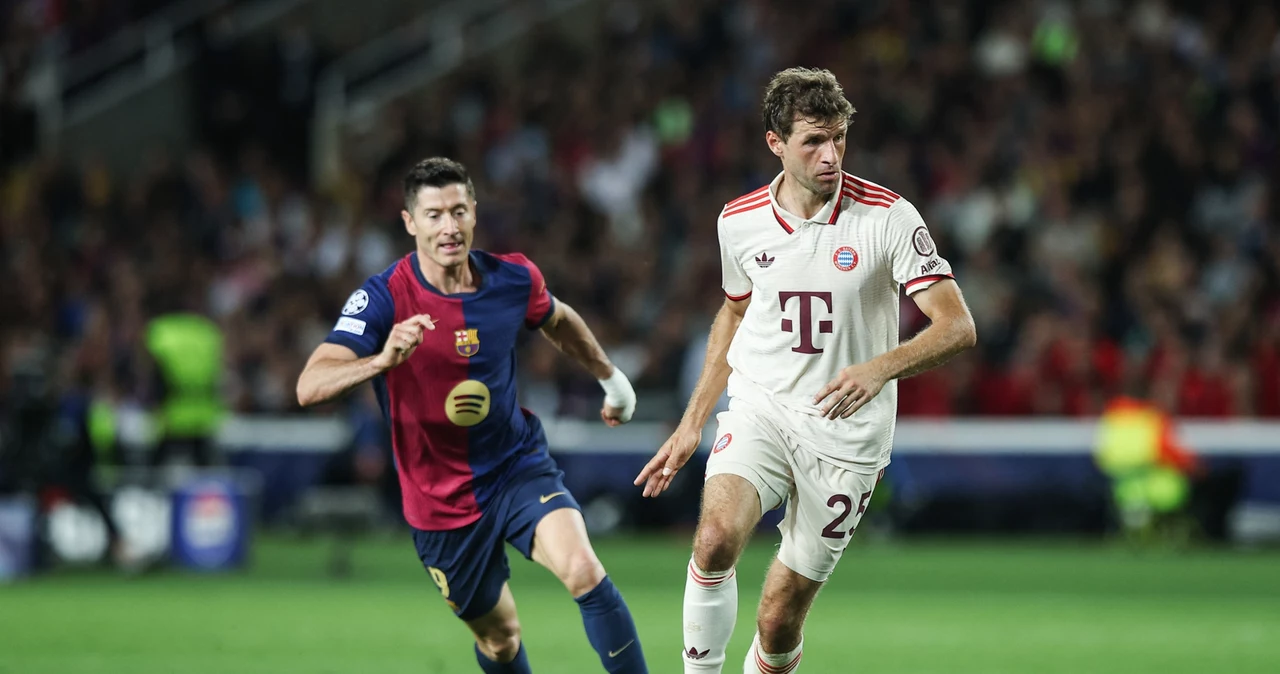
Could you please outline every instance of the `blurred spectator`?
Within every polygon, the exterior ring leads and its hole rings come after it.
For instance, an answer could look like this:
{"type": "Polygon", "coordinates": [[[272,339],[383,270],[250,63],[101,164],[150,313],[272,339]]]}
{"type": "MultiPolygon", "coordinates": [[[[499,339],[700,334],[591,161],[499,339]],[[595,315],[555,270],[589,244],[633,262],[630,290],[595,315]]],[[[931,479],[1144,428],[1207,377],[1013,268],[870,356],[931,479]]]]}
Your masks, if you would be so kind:
{"type": "MultiPolygon", "coordinates": [[[[203,148],[180,157],[140,151],[135,174],[110,173],[92,160],[76,166],[11,150],[9,130],[31,122],[13,107],[7,59],[1,148],[7,163],[0,213],[0,343],[36,337],[70,363],[78,382],[109,375],[125,403],[152,395],[138,348],[152,290],[194,290],[226,336],[227,391],[236,411],[293,413],[292,381],[353,287],[393,262],[411,244],[399,221],[401,175],[422,155],[450,154],[472,168],[480,197],[479,246],[526,252],[541,266],[554,293],[581,311],[655,404],[639,411],[658,419],[674,419],[701,358],[705,329],[720,301],[715,219],[722,204],[767,182],[779,168],[763,144],[755,101],[771,71],[792,64],[831,66],[857,108],[846,169],[908,196],[923,211],[973,308],[983,347],[939,371],[903,384],[903,414],[1085,415],[1137,380],[1171,413],[1197,416],[1280,415],[1280,12],[1266,2],[858,3],[817,0],[800,13],[781,0],[688,0],[679,3],[605,2],[595,31],[576,41],[538,37],[538,58],[507,69],[476,61],[431,88],[374,112],[347,131],[340,179],[322,186],[304,181],[315,71],[327,53],[297,25],[286,25],[266,47],[229,42],[216,17],[205,28],[197,115],[203,148]]],[[[558,414],[596,416],[599,388],[535,340],[520,362],[532,403],[558,414]]],[[[115,3],[90,3],[95,9],[74,28],[87,36],[116,19],[115,3]]],[[[923,316],[903,303],[904,338],[920,328],[923,316]]]]}

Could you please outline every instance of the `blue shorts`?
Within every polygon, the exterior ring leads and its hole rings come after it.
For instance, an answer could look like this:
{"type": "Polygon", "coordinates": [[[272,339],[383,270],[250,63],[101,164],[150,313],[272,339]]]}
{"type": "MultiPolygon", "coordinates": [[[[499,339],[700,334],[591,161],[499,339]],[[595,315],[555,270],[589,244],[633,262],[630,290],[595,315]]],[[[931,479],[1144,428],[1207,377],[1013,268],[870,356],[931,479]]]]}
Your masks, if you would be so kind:
{"type": "Polygon", "coordinates": [[[550,512],[564,508],[580,509],[579,505],[563,484],[563,473],[555,468],[515,476],[500,489],[487,504],[479,520],[465,527],[443,531],[428,531],[413,529],[413,537],[420,559],[443,596],[458,617],[468,621],[484,616],[495,607],[510,573],[503,541],[509,542],[530,560],[536,525],[550,512]]]}

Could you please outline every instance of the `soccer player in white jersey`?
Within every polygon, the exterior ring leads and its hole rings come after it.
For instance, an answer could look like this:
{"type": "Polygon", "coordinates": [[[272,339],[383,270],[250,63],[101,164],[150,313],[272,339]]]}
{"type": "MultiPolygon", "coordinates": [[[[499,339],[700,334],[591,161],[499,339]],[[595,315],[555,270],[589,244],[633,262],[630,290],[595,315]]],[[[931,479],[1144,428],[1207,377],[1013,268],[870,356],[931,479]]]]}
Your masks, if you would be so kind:
{"type": "Polygon", "coordinates": [[[830,71],[795,68],[777,73],[767,87],[762,107],[766,142],[783,166],[773,182],[724,206],[718,224],[726,301],[711,327],[704,368],[678,428],[636,478],[648,498],[662,493],[698,446],[703,427],[727,383],[730,408],[718,415],[718,432],[708,464],[684,599],[684,672],[721,672],[737,612],[736,562],[763,513],[786,504],[780,548],[766,578],[757,617],[756,634],[744,664],[744,673],[790,674],[802,660],[802,626],[814,598],[841,556],[890,457],[897,409],[897,379],[932,369],[976,342],[975,326],[945,259],[940,256],[916,207],[891,190],[841,171],[848,125],[854,110],[830,71]],[[906,343],[899,343],[899,292],[902,287],[932,322],[906,343]]]}

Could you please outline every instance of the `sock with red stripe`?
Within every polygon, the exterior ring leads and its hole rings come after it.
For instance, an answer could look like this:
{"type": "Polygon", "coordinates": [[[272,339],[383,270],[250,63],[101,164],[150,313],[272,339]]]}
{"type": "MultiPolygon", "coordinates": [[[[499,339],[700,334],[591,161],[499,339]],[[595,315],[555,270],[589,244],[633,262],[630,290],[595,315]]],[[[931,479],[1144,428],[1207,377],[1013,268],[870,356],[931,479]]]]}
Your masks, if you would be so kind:
{"type": "Polygon", "coordinates": [[[702,571],[690,560],[687,577],[683,608],[684,628],[684,670],[686,674],[720,673],[725,661],[727,646],[733,631],[737,615],[738,603],[736,573],[733,568],[726,571],[712,572],[702,571]]]}
{"type": "Polygon", "coordinates": [[[760,645],[759,634],[757,633],[749,650],[744,665],[744,674],[791,674],[797,671],[802,657],[803,641],[794,649],[789,652],[781,654],[768,654],[763,652],[760,645]]]}

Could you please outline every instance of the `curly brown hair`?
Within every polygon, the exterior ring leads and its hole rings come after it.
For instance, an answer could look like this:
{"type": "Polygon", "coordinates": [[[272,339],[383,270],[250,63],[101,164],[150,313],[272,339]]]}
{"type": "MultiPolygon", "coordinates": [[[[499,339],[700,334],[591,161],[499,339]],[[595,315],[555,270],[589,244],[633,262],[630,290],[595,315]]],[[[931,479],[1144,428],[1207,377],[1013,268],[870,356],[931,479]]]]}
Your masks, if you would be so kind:
{"type": "Polygon", "coordinates": [[[766,87],[762,107],[762,116],[765,130],[774,132],[785,141],[791,134],[794,121],[798,117],[815,123],[850,122],[856,110],[844,96],[842,87],[829,70],[794,67],[775,74],[766,87]]]}

